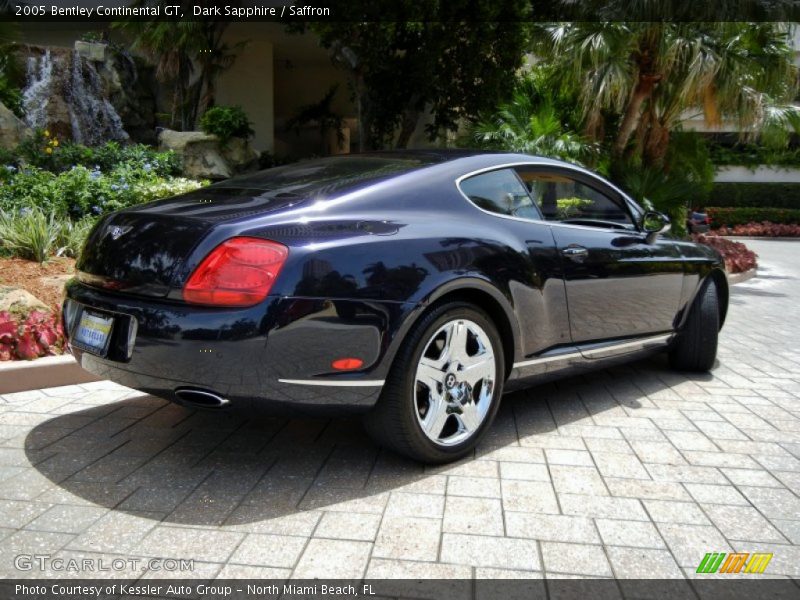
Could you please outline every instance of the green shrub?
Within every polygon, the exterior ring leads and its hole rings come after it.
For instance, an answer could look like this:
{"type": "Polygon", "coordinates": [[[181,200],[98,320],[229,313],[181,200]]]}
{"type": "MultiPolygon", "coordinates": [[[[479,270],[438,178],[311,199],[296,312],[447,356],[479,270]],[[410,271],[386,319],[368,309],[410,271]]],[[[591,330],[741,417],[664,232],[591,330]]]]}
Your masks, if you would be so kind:
{"type": "Polygon", "coordinates": [[[800,210],[796,209],[766,208],[728,207],[708,207],[707,212],[712,220],[711,227],[716,228],[725,226],[730,227],[752,223],[759,223],[765,221],[778,224],[795,224],[800,223],[800,210]]]}
{"type": "Polygon", "coordinates": [[[573,197],[571,198],[562,198],[556,200],[557,215],[559,220],[571,218],[580,215],[582,210],[588,206],[592,205],[592,201],[584,198],[573,197]]]}
{"type": "Polygon", "coordinates": [[[38,209],[24,209],[17,212],[0,211],[0,239],[4,249],[14,256],[36,261],[42,263],[52,254],[60,232],[61,227],[54,213],[47,213],[38,209]]]}
{"type": "Polygon", "coordinates": [[[156,181],[142,183],[136,186],[136,196],[139,203],[148,202],[177,195],[195,190],[208,184],[208,181],[200,181],[184,178],[172,178],[168,179],[160,179],[156,181]]]}
{"type": "Polygon", "coordinates": [[[67,171],[77,166],[81,166],[106,173],[125,165],[147,171],[162,177],[177,175],[181,172],[180,156],[171,151],[161,152],[142,144],[124,145],[111,141],[96,147],[89,147],[69,142],[62,143],[47,130],[36,130],[33,134],[20,143],[13,153],[16,158],[5,162],[19,168],[23,164],[57,173],[67,171]]]}
{"type": "Polygon", "coordinates": [[[25,168],[17,170],[13,167],[0,167],[0,210],[15,211],[26,208],[38,208],[46,212],[54,212],[58,217],[79,220],[86,216],[96,216],[115,210],[197,189],[208,183],[181,178],[158,176],[154,170],[123,164],[108,173],[79,166],[57,174],[37,168],[25,168]]]}
{"type": "Polygon", "coordinates": [[[765,207],[795,209],[800,209],[800,183],[739,183],[719,182],[713,184],[709,197],[708,204],[712,206],[725,207],[765,207]]]}
{"type": "Polygon", "coordinates": [[[201,128],[204,132],[215,135],[220,138],[223,142],[233,137],[241,137],[246,138],[254,134],[251,124],[246,114],[242,108],[238,106],[216,106],[207,110],[202,117],[200,121],[201,128]]]}
{"type": "Polygon", "coordinates": [[[698,191],[699,184],[686,178],[683,173],[668,173],[660,169],[649,167],[647,168],[631,168],[622,177],[620,184],[643,206],[663,212],[670,217],[672,224],[672,231],[678,235],[685,235],[685,218],[687,207],[694,201],[695,195],[698,191]]]}
{"type": "Polygon", "coordinates": [[[712,160],[715,165],[723,166],[728,165],[754,167],[761,165],[767,165],[793,167],[800,167],[800,148],[773,148],[763,145],[753,145],[749,144],[730,146],[711,144],[709,148],[712,160]]]}
{"type": "Polygon", "coordinates": [[[62,220],[56,241],[57,250],[56,254],[60,256],[65,256],[77,258],[81,251],[91,230],[98,220],[92,217],[85,217],[75,222],[68,220],[62,220]]]}

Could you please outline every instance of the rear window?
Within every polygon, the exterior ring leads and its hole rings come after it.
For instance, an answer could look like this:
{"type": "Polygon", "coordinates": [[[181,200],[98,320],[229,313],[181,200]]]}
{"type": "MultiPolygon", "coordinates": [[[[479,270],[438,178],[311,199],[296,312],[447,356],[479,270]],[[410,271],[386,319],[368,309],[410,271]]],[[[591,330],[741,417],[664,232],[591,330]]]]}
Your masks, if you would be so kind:
{"type": "Polygon", "coordinates": [[[266,192],[271,196],[291,196],[307,198],[320,197],[327,197],[349,192],[385,179],[424,167],[440,161],[426,155],[394,157],[376,155],[371,156],[337,157],[305,161],[289,165],[266,170],[255,174],[231,179],[216,185],[227,188],[257,188],[266,192]]]}

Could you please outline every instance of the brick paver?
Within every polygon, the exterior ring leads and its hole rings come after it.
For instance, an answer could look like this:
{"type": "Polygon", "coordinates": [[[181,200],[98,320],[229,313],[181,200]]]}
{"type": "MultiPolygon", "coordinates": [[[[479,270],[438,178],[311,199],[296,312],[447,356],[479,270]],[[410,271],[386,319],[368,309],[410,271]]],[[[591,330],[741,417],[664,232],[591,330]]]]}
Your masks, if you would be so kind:
{"type": "MultiPolygon", "coordinates": [[[[256,421],[194,412],[107,382],[32,391],[0,397],[0,577],[45,576],[47,571],[18,572],[12,561],[19,554],[44,553],[65,559],[129,557],[195,559],[195,577],[289,577],[532,578],[531,590],[540,590],[535,578],[573,576],[633,578],[691,576],[706,552],[773,552],[767,575],[800,577],[800,302],[800,268],[792,260],[799,243],[765,241],[750,243],[761,256],[761,277],[734,288],[716,369],[709,376],[675,373],[659,358],[538,387],[504,398],[496,426],[473,457],[452,465],[427,468],[374,447],[355,421],[262,419],[256,421]]],[[[156,571],[114,573],[126,577],[159,577],[156,571]]]]}

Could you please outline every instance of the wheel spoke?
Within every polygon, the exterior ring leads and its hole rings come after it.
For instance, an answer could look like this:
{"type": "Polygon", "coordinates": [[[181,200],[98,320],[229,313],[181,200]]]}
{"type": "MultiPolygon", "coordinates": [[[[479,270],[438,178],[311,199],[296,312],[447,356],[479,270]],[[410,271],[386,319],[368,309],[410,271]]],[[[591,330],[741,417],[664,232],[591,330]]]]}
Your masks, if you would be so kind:
{"type": "Polygon", "coordinates": [[[423,357],[420,361],[417,370],[416,379],[424,384],[430,389],[436,391],[437,387],[437,384],[442,384],[444,375],[440,368],[437,366],[435,361],[423,357]]]}
{"type": "Polygon", "coordinates": [[[441,356],[449,361],[461,358],[466,356],[467,334],[467,328],[463,321],[459,321],[453,322],[447,332],[446,345],[441,356]]]}
{"type": "Polygon", "coordinates": [[[459,373],[459,377],[468,383],[472,388],[476,387],[477,383],[483,379],[488,378],[493,379],[495,370],[494,355],[488,352],[483,354],[471,357],[462,363],[462,369],[459,373]]]}
{"type": "Polygon", "coordinates": [[[463,405],[462,406],[462,412],[457,417],[463,430],[469,433],[474,432],[478,427],[480,425],[481,419],[479,414],[477,405],[471,400],[463,405]]]}
{"type": "Polygon", "coordinates": [[[427,435],[433,439],[439,439],[441,435],[449,415],[447,411],[447,404],[443,397],[437,393],[431,392],[429,398],[429,405],[428,410],[421,424],[427,435]]]}

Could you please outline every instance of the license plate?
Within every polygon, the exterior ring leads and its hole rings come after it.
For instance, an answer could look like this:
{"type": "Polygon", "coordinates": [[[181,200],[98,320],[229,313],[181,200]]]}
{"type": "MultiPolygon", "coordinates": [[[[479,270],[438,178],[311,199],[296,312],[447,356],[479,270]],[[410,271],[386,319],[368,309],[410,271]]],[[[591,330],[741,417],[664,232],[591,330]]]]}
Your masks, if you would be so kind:
{"type": "Polygon", "coordinates": [[[107,352],[114,320],[112,316],[107,316],[84,310],[72,339],[72,344],[91,353],[104,357],[107,352]]]}

